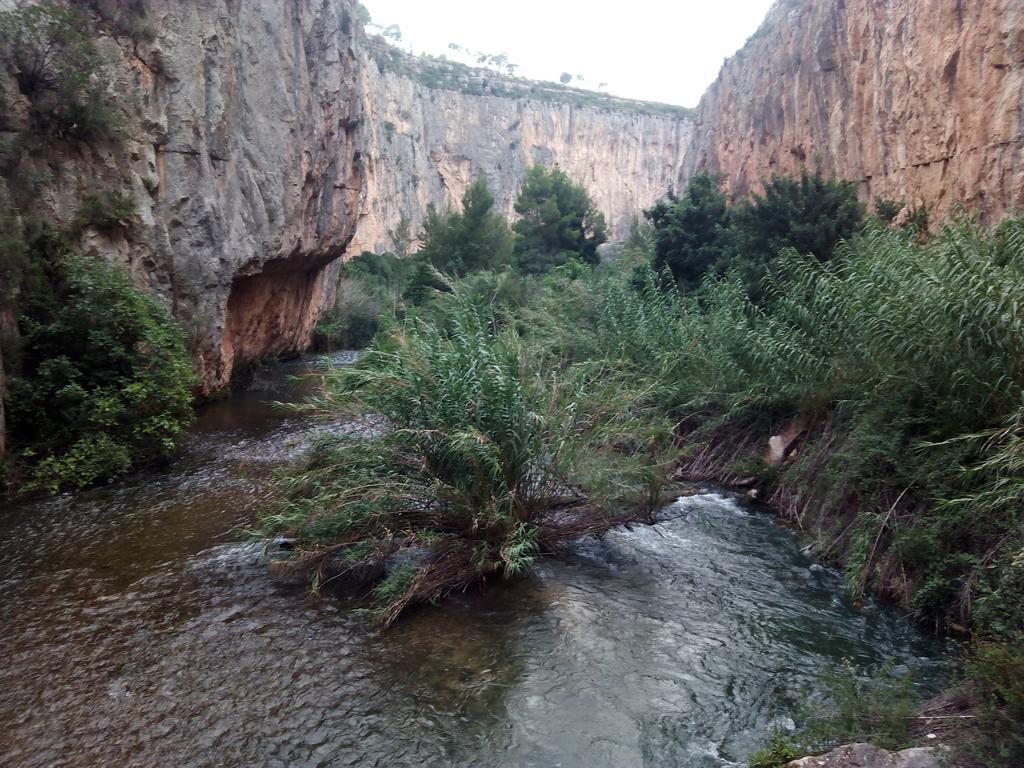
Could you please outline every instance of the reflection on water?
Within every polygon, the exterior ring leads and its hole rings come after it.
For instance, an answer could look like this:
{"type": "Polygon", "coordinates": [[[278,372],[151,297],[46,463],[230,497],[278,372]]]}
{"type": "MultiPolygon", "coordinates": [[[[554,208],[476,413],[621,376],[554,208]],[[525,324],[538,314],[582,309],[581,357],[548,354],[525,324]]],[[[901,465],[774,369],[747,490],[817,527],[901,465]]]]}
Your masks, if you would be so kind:
{"type": "Polygon", "coordinates": [[[247,524],[265,497],[267,477],[322,425],[270,407],[269,400],[293,398],[309,385],[289,384],[286,377],[309,369],[309,363],[291,363],[258,382],[253,389],[204,409],[182,460],[166,475],[141,476],[108,489],[5,509],[0,528],[0,764],[15,766],[588,766],[733,766],[794,710],[793,693],[845,657],[867,667],[893,656],[936,680],[940,648],[911,629],[897,613],[872,604],[857,612],[842,599],[839,578],[804,559],[793,536],[726,496],[710,494],[682,500],[665,510],[660,525],[619,531],[580,544],[568,560],[544,562],[533,577],[413,613],[389,631],[379,633],[342,599],[313,600],[300,588],[270,578],[255,549],[232,542],[230,532],[247,524]]]}

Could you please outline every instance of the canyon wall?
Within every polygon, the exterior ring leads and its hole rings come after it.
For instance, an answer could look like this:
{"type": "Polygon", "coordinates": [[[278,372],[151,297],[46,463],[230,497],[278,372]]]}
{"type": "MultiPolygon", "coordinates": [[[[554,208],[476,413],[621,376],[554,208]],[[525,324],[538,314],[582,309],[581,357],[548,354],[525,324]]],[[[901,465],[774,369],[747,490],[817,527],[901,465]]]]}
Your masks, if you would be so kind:
{"type": "MultiPolygon", "coordinates": [[[[17,168],[20,178],[40,179],[32,214],[64,224],[73,220],[84,198],[106,190],[127,193],[138,209],[129,226],[115,233],[86,228],[78,244],[82,251],[128,266],[136,282],[159,295],[191,334],[202,392],[223,388],[238,368],[270,356],[305,349],[324,305],[333,297],[330,266],[344,251],[354,230],[363,187],[357,160],[361,144],[358,39],[354,0],[209,0],[203,3],[144,0],[142,21],[151,33],[131,38],[113,22],[129,11],[128,0],[92,0],[90,18],[111,79],[111,94],[123,124],[120,138],[86,143],[51,141],[32,149],[17,168]]],[[[22,102],[22,124],[5,127],[27,131],[27,106],[8,73],[3,85],[8,104],[22,102]]]]}
{"type": "Polygon", "coordinates": [[[1018,0],[779,0],[758,31],[726,64],[699,104],[693,139],[686,158],[686,175],[705,170],[723,174],[729,191],[741,195],[771,173],[791,173],[819,161],[827,169],[859,182],[865,201],[881,197],[930,206],[934,218],[940,218],[957,202],[989,219],[1024,208],[1024,5],[1018,0]]]}
{"type": "Polygon", "coordinates": [[[390,250],[396,230],[404,219],[414,235],[421,233],[428,203],[442,210],[460,205],[465,189],[479,173],[485,175],[499,210],[512,218],[514,201],[528,168],[536,163],[559,167],[588,190],[608,222],[611,239],[624,239],[635,216],[682,181],[683,159],[692,128],[689,109],[626,100],[554,85],[504,77],[489,70],[475,69],[448,62],[411,57],[370,38],[361,80],[367,147],[360,166],[368,185],[351,252],[390,250]]]}

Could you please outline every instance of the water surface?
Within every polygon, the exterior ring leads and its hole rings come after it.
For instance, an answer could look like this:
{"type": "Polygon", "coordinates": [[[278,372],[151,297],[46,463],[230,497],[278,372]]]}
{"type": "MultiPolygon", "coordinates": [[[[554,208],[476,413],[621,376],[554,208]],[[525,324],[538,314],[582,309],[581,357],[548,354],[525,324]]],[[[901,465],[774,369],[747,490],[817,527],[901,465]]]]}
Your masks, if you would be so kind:
{"type": "Polygon", "coordinates": [[[663,511],[658,526],[623,529],[581,543],[566,561],[544,561],[531,577],[420,610],[384,633],[373,628],[342,598],[317,599],[270,576],[257,551],[233,540],[268,496],[268,477],[320,429],[339,429],[271,408],[270,401],[296,398],[313,384],[288,385],[287,376],[315,371],[322,361],[292,363],[267,372],[250,390],[203,409],[181,459],[167,474],[148,474],[96,491],[0,509],[0,765],[9,766],[562,766],[572,768],[735,766],[794,711],[800,691],[846,658],[865,670],[892,658],[919,671],[924,685],[939,679],[941,646],[914,631],[898,612],[871,603],[857,611],[842,597],[839,577],[804,558],[794,535],[726,494],[708,493],[680,500],[663,511]]]}

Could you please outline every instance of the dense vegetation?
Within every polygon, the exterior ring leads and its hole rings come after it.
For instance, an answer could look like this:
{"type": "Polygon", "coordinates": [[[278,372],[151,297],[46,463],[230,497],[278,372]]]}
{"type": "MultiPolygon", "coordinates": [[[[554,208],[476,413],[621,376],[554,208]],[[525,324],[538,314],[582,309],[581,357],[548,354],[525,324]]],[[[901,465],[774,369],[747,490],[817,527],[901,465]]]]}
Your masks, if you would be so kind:
{"type": "Polygon", "coordinates": [[[485,179],[481,176],[472,183],[462,198],[462,211],[439,213],[430,207],[424,229],[424,244],[419,256],[442,272],[457,277],[487,269],[496,269],[511,263],[513,254],[513,238],[505,218],[494,211],[494,199],[487,186],[485,179]]]}
{"type": "MultiPolygon", "coordinates": [[[[770,179],[764,194],[730,205],[707,176],[651,212],[649,231],[638,225],[616,261],[594,268],[579,252],[539,279],[524,271],[481,272],[453,282],[436,273],[413,311],[401,300],[362,370],[341,374],[320,406],[331,412],[357,402],[359,414],[382,413],[393,430],[370,442],[334,445],[294,480],[286,510],[267,518],[266,532],[300,532],[300,553],[322,565],[337,553],[338,530],[320,525],[326,505],[318,493],[342,493],[365,514],[367,477],[356,488],[330,469],[347,450],[378,461],[369,476],[398,478],[393,450],[419,467],[432,466],[427,450],[407,444],[414,434],[445,440],[458,413],[459,451],[493,449],[491,462],[458,454],[459,472],[439,482],[429,472],[418,479],[412,507],[435,510],[457,475],[459,500],[471,499],[474,488],[504,522],[494,530],[474,521],[493,554],[512,544],[517,516],[495,502],[497,478],[523,478],[500,464],[510,456],[488,419],[501,411],[479,392],[458,400],[454,411],[417,410],[414,428],[386,404],[364,398],[370,371],[423,402],[443,378],[422,360],[435,356],[483,385],[499,372],[535,402],[548,404],[536,424],[561,424],[567,408],[575,415],[598,412],[645,414],[623,427],[615,450],[593,451],[604,461],[627,459],[651,477],[664,478],[664,453],[636,449],[662,443],[650,430],[661,414],[673,424],[679,471],[689,477],[750,485],[814,539],[821,557],[844,565],[853,597],[870,588],[904,603],[922,623],[975,638],[962,691],[984,717],[976,722],[988,754],[1006,762],[1020,759],[1024,572],[1021,464],[1024,415],[1024,336],[1019,297],[1024,294],[1024,222],[1015,219],[987,231],[961,216],[929,236],[918,216],[904,217],[907,226],[865,217],[848,184],[805,172],[799,179],[770,179]],[[763,457],[767,437],[788,429],[797,437],[784,462],[774,466],[763,457]],[[601,381],[600,397],[587,390],[582,400],[565,400],[565,384],[601,381]],[[447,304],[476,317],[471,345],[447,304]],[[514,349],[515,365],[493,362],[514,349]],[[645,254],[654,269],[636,263],[645,254]],[[656,271],[668,267],[675,281],[656,271]]],[[[445,591],[426,578],[433,555],[404,562],[400,583],[392,571],[383,584],[390,618],[411,600],[432,599],[445,591]]],[[[421,521],[418,515],[392,507],[358,532],[363,546],[424,546],[400,521],[421,521]]],[[[547,468],[573,467],[556,482],[590,500],[604,498],[573,463],[561,464],[559,450],[580,454],[570,439],[563,443],[530,443],[547,468]]],[[[837,716],[851,733],[887,740],[870,716],[837,716]]],[[[502,556],[478,557],[472,579],[501,570],[502,556]]],[[[478,546],[477,540],[431,519],[435,530],[478,546]]],[[[638,482],[630,487],[634,503],[653,496],[638,482]]],[[[527,516],[543,539],[542,513],[527,516]]],[[[550,504],[560,510],[566,497],[556,496],[550,504]]],[[[615,509],[597,501],[587,509],[615,509]]],[[[388,561],[379,548],[370,559],[388,561]]],[[[457,455],[447,443],[440,454],[457,455]]],[[[827,738],[805,740],[821,747],[827,738]]]]}
{"type": "Polygon", "coordinates": [[[82,10],[48,1],[18,9],[0,12],[0,41],[4,61],[11,62],[18,89],[28,99],[31,130],[18,138],[24,141],[38,141],[44,137],[85,141],[111,138],[120,126],[107,94],[108,81],[103,60],[90,33],[92,23],[82,10]]]}
{"type": "Polygon", "coordinates": [[[778,255],[791,248],[802,254],[811,254],[823,261],[830,259],[837,244],[857,232],[864,223],[864,211],[852,183],[834,178],[826,179],[819,168],[813,172],[803,169],[798,177],[775,176],[764,182],[764,190],[731,206],[719,186],[719,179],[706,173],[695,176],[679,199],[671,193],[645,213],[655,228],[655,268],[659,271],[667,267],[681,288],[694,291],[708,274],[720,275],[731,270],[743,279],[749,293],[757,297],[763,281],[778,255]]]}
{"type": "Polygon", "coordinates": [[[514,205],[522,216],[511,230],[504,217],[494,210],[494,199],[482,175],[473,182],[463,196],[461,210],[438,211],[429,207],[419,249],[412,253],[414,242],[408,221],[404,221],[391,233],[396,252],[380,253],[365,252],[345,264],[340,272],[337,304],[325,316],[317,328],[321,347],[337,348],[365,346],[380,326],[380,317],[401,314],[404,307],[422,304],[434,290],[450,291],[450,284],[446,277],[459,278],[485,271],[508,270],[511,274],[504,284],[505,291],[522,292],[521,274],[543,274],[571,260],[595,265],[598,260],[597,247],[607,240],[604,221],[584,188],[572,182],[562,171],[533,167],[514,205]]]}
{"type": "Polygon", "coordinates": [[[631,516],[633,507],[648,511],[657,498],[663,475],[650,463],[666,443],[670,425],[654,414],[642,394],[612,384],[605,372],[590,365],[551,366],[549,359],[524,343],[505,312],[475,297],[467,288],[438,299],[432,322],[415,315],[396,328],[379,336],[356,366],[337,371],[311,407],[330,414],[348,413],[377,426],[373,437],[325,439],[312,451],[302,472],[288,485],[286,502],[264,521],[265,534],[287,531],[296,540],[294,554],[302,565],[314,564],[317,583],[330,571],[366,571],[377,564],[387,574],[374,589],[375,607],[389,623],[410,603],[428,601],[494,573],[516,574],[528,567],[538,552],[549,552],[564,540],[609,527],[631,516]]]}
{"type": "MultiPolygon", "coordinates": [[[[0,13],[0,42],[15,85],[27,101],[27,114],[10,104],[0,104],[0,115],[7,137],[0,148],[0,220],[4,224],[0,244],[0,340],[8,382],[5,396],[11,449],[3,473],[8,484],[24,491],[77,488],[115,477],[145,464],[167,459],[191,416],[191,367],[180,327],[153,297],[136,288],[123,270],[77,253],[79,239],[87,230],[113,236],[132,231],[137,219],[134,199],[114,189],[100,189],[82,200],[75,216],[63,226],[40,220],[33,211],[49,179],[39,159],[95,145],[117,147],[121,126],[116,103],[110,99],[110,78],[90,31],[96,20],[83,9],[45,2],[0,13]]],[[[128,3],[111,22],[127,25],[140,35],[143,14],[136,3],[128,3]]]]}
{"type": "Polygon", "coordinates": [[[79,488],[124,473],[137,466],[170,457],[181,432],[191,419],[191,366],[180,329],[157,300],[135,288],[122,270],[84,256],[68,255],[52,265],[52,295],[25,308],[20,320],[21,332],[17,373],[8,383],[9,424],[12,441],[29,476],[24,489],[54,491],[67,487],[79,488]]]}

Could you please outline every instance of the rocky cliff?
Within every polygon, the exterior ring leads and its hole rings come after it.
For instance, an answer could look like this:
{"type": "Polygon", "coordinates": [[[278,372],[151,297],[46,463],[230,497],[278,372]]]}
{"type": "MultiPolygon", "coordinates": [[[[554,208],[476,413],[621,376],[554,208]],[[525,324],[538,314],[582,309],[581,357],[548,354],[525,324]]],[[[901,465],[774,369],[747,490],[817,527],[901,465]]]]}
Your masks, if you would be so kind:
{"type": "Polygon", "coordinates": [[[474,69],[443,61],[411,57],[370,39],[361,80],[362,101],[365,106],[367,147],[361,163],[368,187],[351,252],[389,249],[400,222],[406,220],[414,234],[420,234],[428,203],[441,209],[458,205],[467,186],[480,173],[486,177],[499,209],[510,216],[526,170],[533,164],[557,165],[576,181],[584,184],[607,219],[612,238],[624,238],[634,217],[682,180],[683,157],[693,128],[688,109],[624,100],[596,93],[504,77],[490,70],[474,69]]]}
{"type": "Polygon", "coordinates": [[[860,182],[864,199],[882,197],[929,205],[939,218],[955,203],[961,203],[989,218],[1024,207],[1024,3],[1013,0],[779,0],[750,41],[726,65],[699,105],[693,141],[687,155],[686,174],[705,169],[722,173],[733,193],[742,193],[773,172],[788,173],[820,160],[824,167],[860,182]]]}
{"type": "MultiPolygon", "coordinates": [[[[209,392],[225,386],[236,368],[266,357],[304,348],[330,292],[329,265],[343,253],[353,233],[363,187],[359,166],[361,103],[358,88],[357,27],[352,0],[211,0],[199,4],[152,0],[92,0],[95,35],[106,60],[124,128],[120,139],[86,144],[54,142],[37,149],[23,161],[18,173],[42,180],[34,213],[63,224],[71,221],[83,199],[100,190],[123,191],[136,201],[137,213],[128,229],[113,234],[87,229],[81,236],[81,250],[128,265],[137,281],[160,295],[192,334],[202,391],[209,392]],[[130,38],[115,21],[139,10],[149,35],[130,38]]],[[[16,102],[19,97],[7,79],[5,96],[16,102]]]]}

